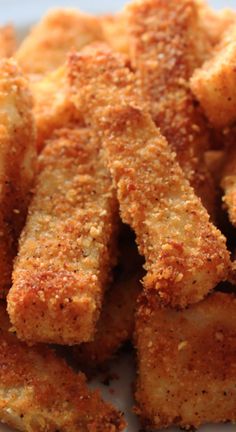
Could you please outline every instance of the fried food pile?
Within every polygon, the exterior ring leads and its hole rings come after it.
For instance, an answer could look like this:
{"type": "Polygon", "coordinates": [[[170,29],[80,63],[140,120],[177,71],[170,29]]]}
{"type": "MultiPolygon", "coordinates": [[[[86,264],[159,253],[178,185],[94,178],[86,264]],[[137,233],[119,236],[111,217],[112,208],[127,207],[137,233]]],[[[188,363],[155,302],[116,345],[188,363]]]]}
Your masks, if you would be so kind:
{"type": "Polygon", "coordinates": [[[136,411],[144,430],[159,430],[175,425],[187,430],[207,423],[236,422],[236,261],[236,146],[236,12],[228,9],[216,12],[203,0],[134,0],[114,15],[92,16],[73,9],[57,9],[49,11],[17,47],[13,26],[0,27],[0,268],[1,272],[0,361],[0,421],[24,432],[116,432],[125,430],[126,424],[123,414],[103,400],[99,392],[88,388],[84,373],[93,374],[106,367],[127,341],[132,343],[136,356],[137,376],[134,394],[136,411]],[[69,362],[63,359],[56,345],[61,346],[69,362]]]}

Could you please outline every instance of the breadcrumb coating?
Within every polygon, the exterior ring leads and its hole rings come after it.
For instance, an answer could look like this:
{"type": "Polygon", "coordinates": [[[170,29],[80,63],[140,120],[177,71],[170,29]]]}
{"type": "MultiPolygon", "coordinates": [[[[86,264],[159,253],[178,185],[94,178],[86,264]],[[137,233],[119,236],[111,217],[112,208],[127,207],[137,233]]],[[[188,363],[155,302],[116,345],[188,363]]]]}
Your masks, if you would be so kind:
{"type": "Polygon", "coordinates": [[[98,133],[104,146],[107,160],[117,191],[122,220],[131,226],[135,232],[140,254],[145,257],[145,267],[147,274],[144,279],[145,288],[149,290],[157,290],[162,300],[167,304],[184,307],[201,299],[221,280],[228,276],[229,258],[223,235],[209,222],[209,216],[186,179],[176,160],[176,157],[144,108],[140,99],[139,90],[135,84],[135,75],[125,67],[121,56],[114,54],[105,46],[96,45],[86,48],[83,52],[70,56],[68,78],[71,84],[72,100],[84,116],[85,121],[98,133]]]}
{"type": "Polygon", "coordinates": [[[114,281],[106,293],[100,317],[98,321],[94,341],[86,343],[73,347],[73,357],[76,363],[85,371],[95,369],[111,358],[118,350],[124,342],[132,339],[134,327],[134,317],[138,295],[141,291],[141,285],[140,281],[143,275],[142,266],[142,258],[139,256],[133,239],[126,235],[126,230],[121,234],[118,266],[115,270],[114,281]]]}
{"type": "Polygon", "coordinates": [[[141,86],[143,97],[148,104],[148,108],[154,121],[168,141],[172,149],[176,152],[178,161],[186,176],[205,206],[209,209],[209,213],[213,215],[215,208],[215,193],[213,181],[204,163],[204,151],[209,148],[209,128],[201,110],[193,97],[189,85],[189,80],[194,70],[202,64],[206,57],[210,48],[206,41],[206,35],[200,26],[196,3],[192,0],[141,0],[132,3],[126,8],[128,35],[128,43],[132,66],[137,72],[137,76],[141,86]]]}
{"type": "Polygon", "coordinates": [[[55,69],[61,65],[66,59],[67,54],[71,49],[79,50],[86,45],[96,40],[101,40],[102,33],[99,18],[85,14],[75,9],[65,8],[60,9],[53,9],[48,12],[23,41],[16,53],[16,59],[27,74],[37,77],[55,69]]]}
{"type": "MultiPolygon", "coordinates": [[[[221,181],[221,187],[224,191],[223,200],[224,205],[228,212],[229,218],[231,223],[236,227],[236,153],[235,144],[228,149],[226,154],[226,158],[223,170],[221,181]]],[[[230,132],[233,134],[232,139],[234,136],[234,144],[235,142],[236,134],[236,130],[230,132]]]]}
{"type": "Polygon", "coordinates": [[[236,76],[235,72],[236,64],[236,40],[236,25],[232,25],[219,44],[217,45],[210,59],[204,63],[202,67],[194,72],[190,82],[191,88],[197,99],[198,99],[208,118],[214,127],[221,129],[234,123],[236,119],[236,76]]]}
{"type": "Polygon", "coordinates": [[[114,15],[105,15],[100,18],[101,22],[101,25],[103,33],[103,40],[114,50],[122,53],[128,56],[129,52],[128,45],[128,39],[126,18],[124,13],[121,12],[114,15]]]}
{"type": "Polygon", "coordinates": [[[46,346],[41,346],[30,348],[25,344],[19,341],[14,334],[9,332],[10,326],[9,320],[5,309],[5,305],[1,304],[0,309],[0,397],[0,421],[23,432],[53,432],[57,431],[70,432],[114,432],[123,430],[125,426],[121,413],[117,411],[109,404],[103,402],[99,392],[88,390],[85,377],[82,373],[74,373],[63,360],[59,358],[46,346]]]}
{"type": "Polygon", "coordinates": [[[32,115],[32,102],[31,95],[28,88],[28,83],[22,74],[14,60],[10,59],[2,59],[0,62],[0,204],[1,208],[0,217],[0,271],[1,275],[0,290],[0,296],[4,298],[11,284],[11,276],[13,259],[17,251],[17,244],[19,235],[24,224],[28,205],[34,172],[36,155],[35,146],[35,130],[34,121],[32,115]]]}
{"type": "Polygon", "coordinates": [[[95,139],[91,139],[89,131],[71,127],[60,130],[49,140],[39,159],[39,166],[34,195],[29,210],[27,221],[20,240],[19,249],[13,272],[13,285],[8,296],[8,310],[10,318],[19,338],[31,343],[38,342],[45,342],[71,345],[93,339],[96,322],[99,316],[103,294],[110,277],[110,270],[116,262],[116,237],[118,218],[117,203],[109,172],[105,166],[103,156],[95,139]]]}
{"type": "Polygon", "coordinates": [[[178,426],[188,429],[207,423],[216,423],[229,421],[236,422],[236,364],[235,360],[236,346],[236,295],[214,293],[201,302],[183,311],[177,311],[162,307],[154,297],[147,298],[143,297],[140,302],[136,324],[136,338],[138,362],[138,380],[136,394],[136,398],[138,405],[137,411],[144,425],[149,430],[166,428],[170,426],[178,426]]]}
{"type": "Polygon", "coordinates": [[[15,51],[16,49],[16,36],[14,27],[11,25],[5,25],[7,26],[0,27],[0,58],[7,57],[11,57],[15,51]]]}

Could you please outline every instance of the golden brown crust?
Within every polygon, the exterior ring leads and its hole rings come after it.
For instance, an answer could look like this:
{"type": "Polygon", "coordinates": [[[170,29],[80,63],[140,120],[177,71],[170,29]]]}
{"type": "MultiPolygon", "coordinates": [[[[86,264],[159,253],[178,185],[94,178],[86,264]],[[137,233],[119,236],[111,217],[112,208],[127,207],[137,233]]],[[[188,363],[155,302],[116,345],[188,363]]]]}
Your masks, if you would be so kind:
{"type": "Polygon", "coordinates": [[[236,64],[236,44],[235,40],[236,32],[236,25],[232,25],[219,44],[217,45],[210,60],[206,61],[201,68],[196,70],[194,73],[190,83],[193,92],[199,101],[209,120],[216,128],[222,128],[232,124],[236,119],[236,76],[235,72],[236,64]]]}
{"type": "Polygon", "coordinates": [[[11,320],[20,338],[29,342],[49,342],[63,344],[74,344],[90,340],[94,334],[96,322],[99,316],[103,294],[110,275],[110,270],[116,259],[116,233],[118,213],[115,192],[112,186],[109,172],[104,165],[103,156],[96,141],[90,137],[89,131],[71,127],[60,130],[49,140],[39,159],[39,167],[34,196],[30,206],[27,221],[20,240],[19,252],[15,263],[13,275],[13,285],[8,296],[8,309],[11,320]]]}
{"type": "Polygon", "coordinates": [[[16,58],[19,63],[27,74],[38,76],[42,75],[47,72],[51,71],[62,65],[66,58],[67,53],[71,50],[79,50],[84,46],[96,40],[100,40],[102,32],[99,19],[93,16],[82,13],[75,9],[66,8],[62,9],[53,9],[46,14],[42,19],[32,30],[22,43],[16,54],[16,58]]]}
{"type": "Polygon", "coordinates": [[[54,353],[45,346],[30,348],[25,344],[19,341],[16,336],[9,332],[10,325],[4,304],[0,304],[0,420],[15,428],[25,432],[54,432],[58,430],[68,432],[109,432],[122,431],[125,425],[121,413],[117,412],[112,406],[103,402],[98,391],[90,391],[87,386],[85,376],[81,373],[77,374],[70,369],[62,359],[56,357],[54,353]]]}
{"type": "MultiPolygon", "coordinates": [[[[223,198],[223,202],[226,209],[227,209],[229,218],[231,223],[236,227],[236,149],[234,144],[227,150],[221,181],[221,186],[224,192],[223,198]]],[[[235,144],[236,130],[231,130],[231,138],[235,144]]]]}
{"type": "Polygon", "coordinates": [[[129,55],[127,32],[127,27],[126,18],[124,13],[118,13],[114,15],[106,15],[101,17],[100,20],[103,33],[103,38],[106,43],[114,50],[122,53],[125,55],[129,55]]]}
{"type": "Polygon", "coordinates": [[[214,213],[214,186],[211,177],[204,164],[203,152],[209,147],[209,132],[207,123],[191,92],[189,85],[189,80],[194,70],[202,64],[208,53],[205,31],[201,29],[196,5],[194,0],[184,0],[180,2],[176,0],[138,0],[130,4],[127,9],[128,42],[132,65],[137,71],[138,80],[140,81],[143,97],[147,102],[152,118],[176,153],[178,161],[186,176],[210,213],[214,213]]]}
{"type": "Polygon", "coordinates": [[[128,235],[124,232],[121,236],[120,241],[119,260],[114,281],[106,293],[100,317],[98,321],[94,341],[82,344],[73,348],[73,357],[75,361],[83,370],[94,369],[101,365],[113,356],[125,341],[132,339],[134,327],[134,317],[136,306],[136,302],[138,295],[141,291],[141,280],[143,273],[141,265],[142,260],[137,251],[135,245],[128,235]]]}
{"type": "Polygon", "coordinates": [[[14,54],[16,47],[16,36],[14,27],[11,25],[5,25],[7,26],[0,27],[0,58],[6,57],[10,57],[14,54]]]}
{"type": "Polygon", "coordinates": [[[155,298],[142,298],[139,308],[136,325],[136,340],[138,352],[138,381],[136,395],[138,406],[137,412],[148,429],[160,429],[174,425],[183,427],[188,429],[192,426],[197,427],[205,423],[216,423],[228,421],[236,422],[236,391],[235,387],[236,369],[235,363],[236,341],[236,296],[227,294],[214,293],[206,299],[184,311],[176,311],[161,307],[155,298]]]}
{"type": "Polygon", "coordinates": [[[121,57],[112,53],[107,47],[95,46],[86,48],[83,52],[71,56],[69,66],[69,78],[72,86],[73,100],[87,122],[99,133],[105,148],[108,162],[117,190],[123,222],[130,224],[136,234],[140,253],[145,257],[147,274],[143,281],[146,289],[157,290],[165,303],[182,306],[198,301],[221,280],[227,277],[229,262],[229,255],[226,249],[224,236],[209,222],[209,216],[194,193],[178,164],[166,141],[155,126],[150,116],[144,109],[139,97],[139,91],[135,86],[135,76],[125,67],[121,57]]]}
{"type": "Polygon", "coordinates": [[[1,297],[5,296],[11,284],[12,262],[17,250],[17,241],[25,220],[28,205],[30,197],[30,190],[34,173],[36,152],[35,151],[35,132],[34,123],[32,115],[32,102],[27,80],[23,77],[14,60],[1,60],[0,63],[0,204],[1,208],[0,217],[0,233],[1,238],[0,247],[0,271],[1,275],[0,292],[1,297]]]}

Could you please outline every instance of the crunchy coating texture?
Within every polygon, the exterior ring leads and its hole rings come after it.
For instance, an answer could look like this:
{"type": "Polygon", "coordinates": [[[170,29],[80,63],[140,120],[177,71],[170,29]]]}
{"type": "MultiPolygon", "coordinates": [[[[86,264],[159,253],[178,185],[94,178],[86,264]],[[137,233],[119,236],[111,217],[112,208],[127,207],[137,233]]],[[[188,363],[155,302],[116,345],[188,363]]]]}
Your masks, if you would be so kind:
{"type": "Polygon", "coordinates": [[[118,213],[116,197],[108,170],[104,165],[103,156],[95,139],[91,139],[89,131],[71,127],[60,130],[48,142],[39,159],[39,167],[34,196],[30,206],[27,221],[20,240],[19,249],[13,272],[13,285],[8,296],[8,310],[12,324],[16,329],[18,337],[31,343],[38,342],[48,342],[62,344],[75,344],[93,339],[96,322],[99,316],[104,291],[110,277],[110,271],[116,260],[116,237],[118,213]]]}
{"type": "Polygon", "coordinates": [[[210,214],[214,213],[214,186],[210,175],[204,163],[203,153],[209,146],[209,132],[207,123],[189,88],[189,80],[194,70],[203,63],[208,53],[208,48],[204,31],[200,28],[196,5],[194,0],[142,0],[138,0],[130,4],[126,10],[127,15],[128,41],[132,65],[137,71],[137,76],[140,83],[144,100],[147,102],[152,118],[176,153],[178,161],[186,176],[205,206],[209,209],[210,214]]]}
{"type": "Polygon", "coordinates": [[[192,91],[196,96],[205,112],[206,115],[213,126],[219,129],[230,125],[236,120],[236,76],[235,72],[236,66],[236,44],[235,40],[236,36],[236,25],[233,25],[228,32],[226,32],[222,40],[216,47],[210,59],[204,63],[202,67],[194,72],[190,82],[192,91]]]}
{"type": "Polygon", "coordinates": [[[222,38],[224,34],[229,28],[232,24],[236,23],[236,13],[233,9],[227,8],[222,9],[217,11],[211,8],[208,3],[204,0],[195,0],[197,5],[200,19],[200,24],[203,28],[208,37],[209,41],[213,46],[219,43],[222,38]]]}
{"type": "Polygon", "coordinates": [[[23,432],[53,432],[57,431],[70,432],[113,432],[123,430],[125,425],[121,413],[117,412],[112,406],[102,401],[99,391],[90,391],[87,386],[85,376],[81,373],[74,373],[64,361],[55,355],[49,348],[42,346],[31,348],[17,339],[15,335],[9,332],[10,326],[9,320],[4,305],[0,304],[0,421],[23,432]]]}
{"type": "Polygon", "coordinates": [[[216,423],[230,421],[236,422],[236,390],[235,386],[236,372],[235,354],[236,350],[236,296],[227,294],[215,293],[201,302],[184,311],[177,311],[161,307],[154,298],[141,300],[136,323],[136,341],[138,353],[138,379],[136,397],[138,404],[137,411],[147,429],[160,429],[175,425],[188,429],[192,426],[197,427],[206,423],[216,423]]]}
{"type": "Polygon", "coordinates": [[[0,216],[0,271],[1,275],[0,290],[0,296],[4,298],[11,284],[12,261],[17,251],[17,242],[22,228],[24,224],[28,205],[30,197],[30,190],[34,173],[36,153],[35,150],[35,132],[34,121],[32,115],[32,101],[28,86],[27,80],[23,77],[14,60],[4,59],[0,61],[0,205],[1,209],[0,216]]]}
{"type": "MultiPolygon", "coordinates": [[[[228,212],[229,219],[234,226],[236,226],[236,149],[234,145],[229,148],[226,154],[226,158],[223,170],[221,181],[221,187],[224,192],[223,198],[222,198],[224,205],[228,212]]],[[[235,143],[236,131],[231,130],[232,138],[234,137],[234,143],[235,143]]]]}
{"type": "Polygon", "coordinates": [[[145,257],[145,267],[147,274],[144,279],[145,289],[157,290],[163,301],[168,304],[182,306],[198,301],[221,280],[227,277],[229,257],[222,234],[209,222],[209,216],[186,179],[167,143],[144,108],[140,99],[139,90],[135,85],[135,75],[125,67],[121,56],[114,54],[104,46],[96,45],[70,57],[69,68],[69,79],[71,83],[72,99],[87,121],[99,134],[104,146],[108,163],[117,191],[122,220],[131,226],[135,232],[140,254],[145,257]]]}
{"type": "Polygon", "coordinates": [[[11,57],[13,54],[16,48],[16,37],[14,27],[11,25],[5,25],[7,26],[0,27],[0,58],[7,57],[11,57]]]}
{"type": "Polygon", "coordinates": [[[101,17],[101,25],[103,33],[103,38],[106,43],[114,50],[122,53],[128,56],[129,54],[128,44],[127,31],[126,22],[126,18],[124,13],[118,13],[114,15],[106,15],[101,17]]]}
{"type": "Polygon", "coordinates": [[[134,241],[131,241],[130,236],[125,237],[125,233],[121,233],[120,246],[118,266],[115,270],[114,281],[105,296],[100,317],[98,321],[94,341],[82,344],[73,348],[73,357],[76,362],[83,370],[94,369],[101,365],[115,354],[125,341],[132,339],[134,327],[134,317],[138,295],[141,291],[141,285],[140,281],[143,275],[142,266],[142,260],[136,249],[134,241]]]}
{"type": "Polygon", "coordinates": [[[77,125],[82,125],[82,119],[80,119],[78,114],[74,108],[73,104],[70,99],[67,83],[65,66],[62,66],[57,69],[44,75],[40,80],[31,82],[30,85],[34,100],[34,113],[37,130],[37,151],[40,153],[45,145],[47,139],[49,139],[53,131],[65,126],[70,122],[76,121],[77,125]]]}
{"type": "Polygon", "coordinates": [[[96,40],[100,40],[102,32],[99,20],[98,18],[82,13],[75,9],[66,8],[62,9],[53,9],[47,13],[24,40],[16,53],[16,58],[19,63],[27,74],[37,77],[55,69],[61,65],[65,61],[67,53],[72,49],[79,50],[86,45],[96,40]]]}

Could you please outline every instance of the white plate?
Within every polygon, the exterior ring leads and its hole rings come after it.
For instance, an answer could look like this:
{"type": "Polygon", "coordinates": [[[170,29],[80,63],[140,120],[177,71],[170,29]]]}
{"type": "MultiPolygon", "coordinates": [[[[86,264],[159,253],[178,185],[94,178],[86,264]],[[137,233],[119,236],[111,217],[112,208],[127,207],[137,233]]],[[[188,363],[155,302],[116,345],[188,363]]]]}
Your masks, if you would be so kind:
{"type": "MultiPolygon", "coordinates": [[[[0,25],[10,21],[15,24],[20,32],[24,31],[44,14],[48,8],[60,6],[73,7],[78,7],[82,10],[93,13],[113,12],[121,8],[128,0],[69,0],[42,0],[38,1],[28,0],[0,0],[0,25]]],[[[91,383],[91,386],[100,388],[105,399],[111,402],[118,408],[124,412],[128,425],[126,432],[137,432],[141,429],[137,419],[132,413],[133,400],[132,395],[132,386],[135,376],[134,360],[130,354],[123,354],[118,360],[111,365],[111,371],[120,378],[114,379],[108,387],[101,383],[105,377],[98,378],[91,383]]],[[[236,432],[236,426],[230,425],[225,425],[213,426],[207,425],[199,429],[199,432],[236,432]]],[[[235,7],[236,0],[209,0],[209,3],[216,8],[227,7],[235,7]]],[[[12,429],[0,424],[0,432],[14,432],[12,429]]],[[[172,432],[180,431],[179,429],[172,428],[167,431],[172,432]]]]}

